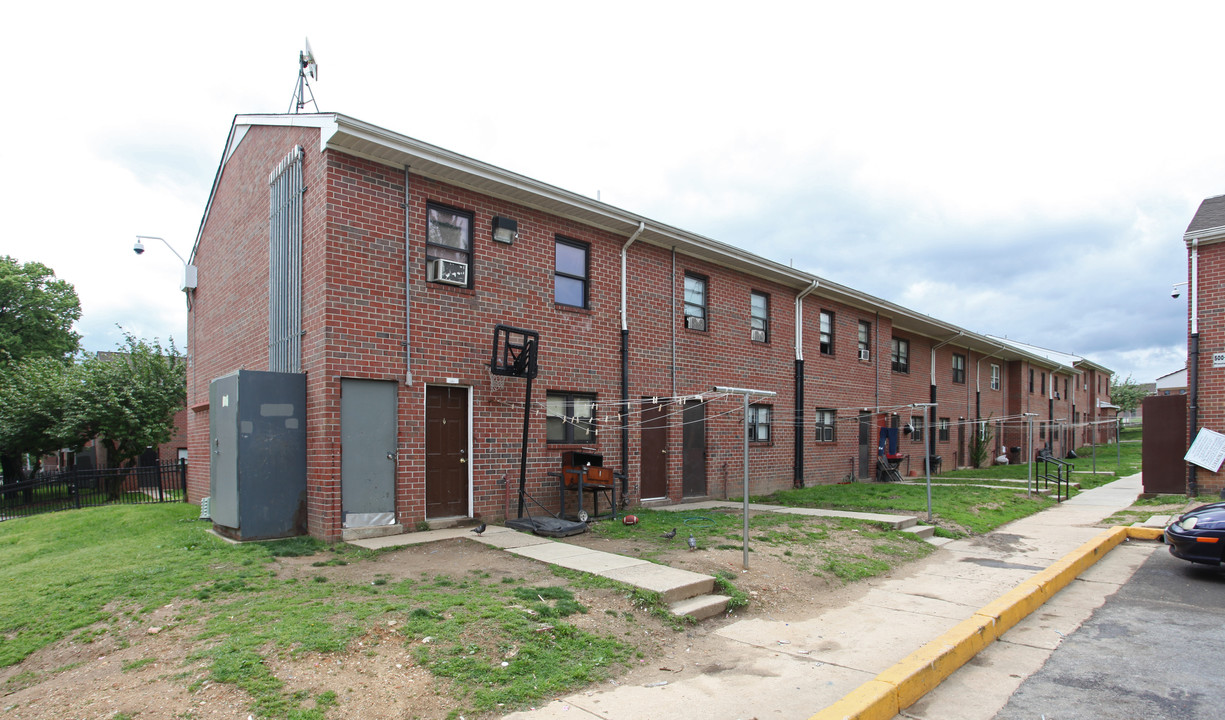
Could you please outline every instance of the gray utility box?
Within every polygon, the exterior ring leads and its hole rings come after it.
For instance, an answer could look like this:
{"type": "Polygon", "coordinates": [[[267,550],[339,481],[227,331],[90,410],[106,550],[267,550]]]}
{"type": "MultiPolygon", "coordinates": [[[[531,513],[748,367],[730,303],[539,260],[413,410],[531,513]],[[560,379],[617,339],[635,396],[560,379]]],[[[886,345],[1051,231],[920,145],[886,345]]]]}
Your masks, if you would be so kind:
{"type": "Polygon", "coordinates": [[[209,397],[210,434],[210,510],[215,530],[225,536],[240,540],[258,540],[302,535],[307,532],[306,433],[305,374],[240,370],[236,373],[216,379],[210,384],[209,397]]]}

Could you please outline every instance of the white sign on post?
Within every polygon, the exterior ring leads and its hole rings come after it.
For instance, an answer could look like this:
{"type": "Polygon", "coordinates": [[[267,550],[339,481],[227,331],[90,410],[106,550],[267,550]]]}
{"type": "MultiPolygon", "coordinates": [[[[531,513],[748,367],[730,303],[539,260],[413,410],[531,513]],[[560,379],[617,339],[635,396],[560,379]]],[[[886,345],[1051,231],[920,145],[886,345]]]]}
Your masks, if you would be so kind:
{"type": "Polygon", "coordinates": [[[1207,469],[1213,472],[1217,472],[1225,459],[1225,435],[1213,431],[1207,428],[1201,428],[1190,448],[1184,457],[1186,461],[1207,469]]]}

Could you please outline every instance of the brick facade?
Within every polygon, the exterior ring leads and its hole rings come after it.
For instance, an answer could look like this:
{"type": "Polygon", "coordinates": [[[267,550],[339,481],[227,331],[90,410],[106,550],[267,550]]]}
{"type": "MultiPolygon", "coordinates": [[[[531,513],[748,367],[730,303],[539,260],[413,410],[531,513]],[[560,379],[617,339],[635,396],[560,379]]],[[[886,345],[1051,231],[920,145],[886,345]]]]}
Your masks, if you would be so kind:
{"type": "MultiPolygon", "coordinates": [[[[1203,200],[1183,237],[1188,253],[1188,319],[1187,323],[1189,403],[1199,416],[1194,420],[1188,412],[1188,439],[1193,442],[1201,428],[1205,428],[1225,434],[1225,371],[1214,366],[1213,355],[1225,351],[1225,195],[1203,200]],[[1193,334],[1198,330],[1198,361],[1194,363],[1196,346],[1193,334]]],[[[1198,494],[1225,496],[1225,473],[1195,466],[1194,475],[1198,494]]]]}
{"type": "MultiPolygon", "coordinates": [[[[625,253],[628,414],[622,456],[621,257],[637,217],[334,115],[293,118],[237,120],[193,254],[200,282],[192,297],[188,390],[191,499],[209,494],[209,382],[239,369],[268,368],[268,175],[295,145],[304,148],[302,370],[307,376],[308,528],[314,536],[335,540],[343,528],[341,385],[347,379],[387,381],[396,393],[395,521],[406,529],[434,519],[427,514],[428,388],[463,388],[469,400],[469,439],[463,452],[468,474],[468,515],[497,521],[516,510],[525,379],[493,377],[488,368],[493,328],[500,323],[540,332],[539,375],[533,382],[527,493],[556,510],[561,453],[594,448],[608,466],[627,472],[630,503],[641,498],[642,451],[642,410],[660,407],[666,416],[666,499],[739,496],[744,473],[742,397],[713,394],[716,385],[776,392],[754,403],[770,408],[769,438],[749,443],[750,493],[874,476],[876,428],[924,412],[908,406],[936,399],[935,422],[948,418],[948,439],[936,438],[931,449],[945,465],[964,465],[974,418],[1001,418],[1031,404],[1017,377],[1031,366],[1074,384],[1082,373],[839,286],[823,283],[802,299],[802,348],[795,348],[797,299],[816,279],[717,243],[654,224],[625,253]],[[471,288],[426,281],[427,208],[434,205],[472,217],[471,288]],[[549,392],[594,395],[597,434],[590,443],[562,444],[547,441],[544,405],[549,392]],[[559,237],[587,248],[587,307],[561,305],[554,300],[554,254],[559,237]],[[684,398],[705,398],[705,481],[686,492],[682,414],[684,398]],[[683,322],[686,272],[706,279],[705,329],[691,329],[683,322]],[[763,342],[751,336],[750,297],[754,292],[768,296],[768,335],[763,342]],[[815,410],[830,409],[837,413],[834,442],[816,441],[815,410]],[[518,236],[512,245],[492,240],[492,221],[497,215],[518,221],[518,236]],[[910,341],[908,372],[891,369],[890,348],[894,336],[910,341]],[[361,129],[361,148],[345,149],[332,121],[361,129]],[[833,344],[821,351],[820,312],[833,313],[833,344]],[[871,323],[870,360],[858,357],[859,322],[871,323]],[[803,424],[796,426],[796,368],[803,368],[803,424]],[[953,355],[965,357],[964,376],[953,381],[953,355]],[[1000,389],[990,389],[990,366],[1001,368],[1000,389]],[[869,426],[861,449],[858,416],[869,426]]],[[[1069,399],[1048,403],[1044,393],[1040,413],[1048,419],[1073,416],[1069,399]]],[[[905,438],[901,452],[917,457],[910,469],[922,470],[922,444],[905,438]]]]}

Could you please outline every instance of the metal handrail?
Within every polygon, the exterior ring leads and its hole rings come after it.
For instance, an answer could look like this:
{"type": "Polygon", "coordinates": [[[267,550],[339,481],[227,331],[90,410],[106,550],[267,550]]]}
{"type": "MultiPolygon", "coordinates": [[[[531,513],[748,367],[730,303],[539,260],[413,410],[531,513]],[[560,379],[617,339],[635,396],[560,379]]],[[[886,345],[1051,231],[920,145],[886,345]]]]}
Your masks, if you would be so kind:
{"type": "Polygon", "coordinates": [[[1037,459],[1044,463],[1043,470],[1035,479],[1044,482],[1044,486],[1049,489],[1049,484],[1052,479],[1056,482],[1056,498],[1057,502],[1070,498],[1070,492],[1071,468],[1075,467],[1073,463],[1069,463],[1050,455],[1039,455],[1037,459]],[[1050,471],[1050,464],[1055,464],[1056,468],[1054,475],[1050,471]],[[1065,476],[1063,468],[1069,468],[1065,476]]]}

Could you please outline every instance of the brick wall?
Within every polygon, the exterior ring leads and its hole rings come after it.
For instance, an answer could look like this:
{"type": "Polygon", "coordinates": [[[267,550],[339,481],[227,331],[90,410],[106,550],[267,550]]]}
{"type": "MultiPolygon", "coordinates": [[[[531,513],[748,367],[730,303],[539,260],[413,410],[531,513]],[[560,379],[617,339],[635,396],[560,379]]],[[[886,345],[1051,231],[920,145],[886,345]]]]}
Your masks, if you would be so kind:
{"type": "MultiPolygon", "coordinates": [[[[643,241],[629,248],[627,284],[630,412],[627,457],[622,457],[619,415],[621,395],[620,252],[627,238],[410,173],[398,168],[319,148],[317,130],[252,126],[225,167],[195,259],[201,277],[190,317],[189,421],[191,499],[208,495],[208,383],[241,368],[267,369],[268,174],[295,144],[304,147],[303,366],[307,376],[308,530],[319,538],[337,538],[341,532],[340,389],[344,377],[397,382],[396,516],[408,528],[426,519],[425,397],[431,385],[467,388],[471,404],[471,509],[475,517],[498,519],[515,512],[525,380],[493,377],[487,370],[494,326],[504,324],[540,332],[539,375],[533,383],[527,491],[547,507],[556,509],[560,454],[584,447],[547,442],[544,402],[549,391],[595,394],[598,435],[588,446],[605,456],[605,465],[628,471],[631,500],[638,499],[642,401],[671,402],[667,438],[667,497],[682,500],[683,438],[679,397],[711,396],[716,385],[773,391],[771,438],[749,447],[750,493],[766,493],[793,485],[796,437],[803,442],[803,484],[830,483],[873,473],[877,425],[909,421],[909,404],[930,402],[933,339],[894,328],[890,317],[832,301],[817,291],[803,300],[804,419],[795,424],[795,289],[643,241]],[[472,288],[426,282],[425,242],[429,202],[470,213],[473,219],[472,288]],[[577,309],[554,303],[554,253],[557,236],[587,244],[589,251],[589,306],[577,309]],[[686,271],[707,278],[707,329],[685,328],[682,302],[686,271]],[[755,291],[769,296],[770,326],[766,343],[750,337],[750,295],[755,291]],[[835,442],[815,442],[814,411],[822,407],[838,412],[835,442]],[[516,219],[520,236],[512,246],[491,240],[493,216],[516,219]],[[894,335],[910,340],[910,371],[891,370],[890,341],[894,335]],[[833,351],[822,354],[818,337],[822,310],[835,315],[833,351]],[[858,359],[859,321],[872,325],[871,359],[858,359]],[[861,462],[857,416],[869,415],[867,469],[861,462]]],[[[972,429],[958,430],[976,416],[1003,415],[1030,401],[1018,388],[1027,365],[1001,362],[1003,390],[990,390],[990,360],[950,343],[934,351],[939,418],[949,418],[950,437],[934,444],[946,467],[963,463],[972,429]],[[966,355],[965,382],[952,382],[952,354],[966,355]]],[[[705,486],[689,494],[738,497],[744,472],[742,399],[734,396],[707,401],[705,486]]],[[[910,468],[922,470],[923,445],[904,438],[901,451],[914,456],[910,468]]]]}
{"type": "MultiPolygon", "coordinates": [[[[1225,434],[1225,371],[1213,367],[1212,355],[1225,349],[1225,243],[1200,244],[1198,252],[1198,319],[1199,341],[1198,370],[1198,426],[1225,434]]],[[[1225,473],[1213,472],[1197,466],[1196,479],[1201,495],[1217,495],[1225,490],[1225,473]]],[[[1189,438],[1193,443],[1199,428],[1190,428],[1189,438]]],[[[1188,358],[1190,358],[1190,326],[1188,317],[1188,358]]]]}
{"type": "MultiPolygon", "coordinates": [[[[208,393],[210,381],[241,369],[268,370],[268,286],[269,202],[268,175],[296,144],[307,150],[304,166],[308,215],[304,220],[305,265],[309,270],[322,264],[315,260],[314,249],[323,246],[318,223],[326,207],[310,200],[320,193],[322,172],[318,151],[318,130],[253,127],[234,151],[220,179],[193,260],[198,269],[199,286],[192,294],[188,330],[187,427],[189,450],[188,493],[193,503],[209,495],[209,420],[208,393]]],[[[318,274],[304,276],[304,287],[310,288],[318,274]]],[[[306,345],[316,339],[307,334],[306,345]]]]}

